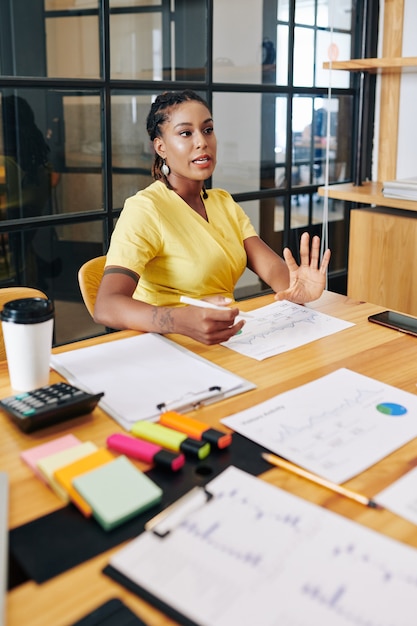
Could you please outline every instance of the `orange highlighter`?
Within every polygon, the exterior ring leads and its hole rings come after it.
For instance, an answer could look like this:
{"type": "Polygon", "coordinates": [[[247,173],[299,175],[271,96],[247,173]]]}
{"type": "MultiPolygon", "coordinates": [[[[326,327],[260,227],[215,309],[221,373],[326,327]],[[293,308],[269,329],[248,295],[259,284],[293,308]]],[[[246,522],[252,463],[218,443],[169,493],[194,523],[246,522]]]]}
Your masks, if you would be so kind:
{"type": "Polygon", "coordinates": [[[228,447],[232,441],[232,434],[217,430],[209,427],[208,425],[193,418],[187,417],[174,411],[168,411],[161,414],[159,420],[160,424],[183,433],[195,439],[205,441],[220,449],[228,447]]]}

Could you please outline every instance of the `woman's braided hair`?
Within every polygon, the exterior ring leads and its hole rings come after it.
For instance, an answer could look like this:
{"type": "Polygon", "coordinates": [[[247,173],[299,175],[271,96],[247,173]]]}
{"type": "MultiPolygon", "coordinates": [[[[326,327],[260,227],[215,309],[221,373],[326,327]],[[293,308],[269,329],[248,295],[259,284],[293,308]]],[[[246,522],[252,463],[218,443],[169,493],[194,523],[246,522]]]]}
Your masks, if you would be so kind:
{"type": "MultiPolygon", "coordinates": [[[[158,137],[162,137],[162,132],[161,128],[164,123],[168,121],[170,108],[188,101],[196,101],[202,104],[209,109],[207,102],[193,90],[187,89],[185,90],[176,92],[172,91],[167,91],[159,95],[152,104],[147,119],[146,126],[149,137],[151,141],[158,137]]],[[[169,189],[171,187],[167,178],[163,173],[161,169],[164,162],[162,158],[155,151],[154,160],[151,171],[154,179],[163,181],[169,189]]]]}

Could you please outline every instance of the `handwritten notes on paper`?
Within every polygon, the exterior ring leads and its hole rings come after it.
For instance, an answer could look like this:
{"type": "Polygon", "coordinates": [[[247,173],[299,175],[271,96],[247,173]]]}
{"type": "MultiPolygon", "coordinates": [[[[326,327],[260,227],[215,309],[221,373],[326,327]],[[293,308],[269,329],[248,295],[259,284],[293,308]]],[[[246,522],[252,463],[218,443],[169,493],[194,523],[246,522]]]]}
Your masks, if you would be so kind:
{"type": "Polygon", "coordinates": [[[262,360],[340,331],[354,324],[327,315],[306,307],[285,301],[279,301],[250,312],[251,318],[245,318],[246,322],[240,334],[234,336],[222,345],[244,355],[258,360],[262,360]]]}
{"type": "Polygon", "coordinates": [[[417,609],[417,551],[371,530],[283,491],[231,466],[206,486],[214,498],[188,515],[163,539],[147,531],[111,557],[110,564],[146,592],[168,605],[187,619],[201,626],[251,626],[255,624],[295,626],[313,625],[332,626],[414,626],[417,609]]]}
{"type": "Polygon", "coordinates": [[[399,447],[417,436],[417,396],[347,369],[343,368],[330,374],[287,392],[278,395],[262,403],[222,420],[230,428],[281,456],[305,468],[334,482],[340,483],[363,471],[399,447]]]}

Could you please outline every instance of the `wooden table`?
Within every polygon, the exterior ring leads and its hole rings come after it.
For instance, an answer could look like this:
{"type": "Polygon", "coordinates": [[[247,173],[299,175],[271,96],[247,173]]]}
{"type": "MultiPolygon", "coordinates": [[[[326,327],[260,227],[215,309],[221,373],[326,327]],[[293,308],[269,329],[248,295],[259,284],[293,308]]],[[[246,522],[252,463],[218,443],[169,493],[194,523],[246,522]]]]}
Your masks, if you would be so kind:
{"type": "MultiPolygon", "coordinates": [[[[319,300],[309,306],[322,312],[355,323],[352,327],[304,346],[260,362],[240,355],[222,346],[204,346],[184,337],[172,336],[180,344],[255,383],[257,389],[198,410],[198,417],[215,427],[220,419],[343,367],[356,371],[412,393],[417,393],[417,338],[367,322],[368,315],[380,311],[381,307],[353,300],[327,291],[319,300]]],[[[101,573],[112,552],[118,550],[120,546],[84,563],[41,585],[31,581],[24,583],[7,593],[7,626],[67,626],[112,597],[119,597],[150,626],[169,625],[175,622],[101,573]]],[[[84,441],[89,440],[103,447],[109,433],[123,430],[99,408],[90,417],[83,417],[28,435],[22,433],[0,412],[0,467],[10,474],[10,529],[58,509],[62,506],[55,494],[39,481],[18,457],[22,450],[71,432],[84,441]]],[[[306,499],[417,548],[417,533],[414,525],[385,510],[372,510],[282,470],[274,468],[261,475],[263,479],[306,499]]],[[[371,497],[417,464],[417,438],[345,484],[350,488],[371,497]]],[[[129,330],[53,349],[57,352],[133,335],[129,330]]],[[[248,310],[273,302],[273,296],[264,296],[241,303],[242,310],[248,310]]],[[[10,395],[6,363],[0,364],[0,397],[10,395]]],[[[51,383],[61,379],[57,373],[51,372],[51,383]]],[[[149,467],[138,462],[137,466],[146,471],[149,467]]]]}

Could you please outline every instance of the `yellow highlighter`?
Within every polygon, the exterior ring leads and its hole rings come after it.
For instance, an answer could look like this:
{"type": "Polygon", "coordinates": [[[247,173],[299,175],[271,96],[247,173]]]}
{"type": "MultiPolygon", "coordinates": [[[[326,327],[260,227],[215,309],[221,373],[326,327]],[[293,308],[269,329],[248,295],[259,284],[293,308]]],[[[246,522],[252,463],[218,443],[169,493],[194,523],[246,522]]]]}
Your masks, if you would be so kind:
{"type": "Polygon", "coordinates": [[[170,450],[178,452],[181,451],[184,455],[196,457],[201,460],[205,458],[209,455],[211,449],[209,442],[201,441],[189,437],[185,434],[155,423],[143,420],[135,423],[131,429],[131,433],[135,436],[159,445],[170,450]]]}

